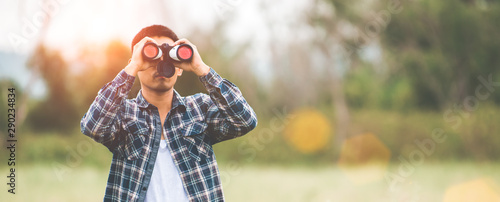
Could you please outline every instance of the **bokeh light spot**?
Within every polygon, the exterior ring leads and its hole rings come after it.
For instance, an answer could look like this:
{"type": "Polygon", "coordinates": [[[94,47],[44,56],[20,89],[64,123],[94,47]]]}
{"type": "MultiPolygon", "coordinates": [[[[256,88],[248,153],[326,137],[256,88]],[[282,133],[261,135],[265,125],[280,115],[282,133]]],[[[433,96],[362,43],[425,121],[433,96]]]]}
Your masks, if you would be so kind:
{"type": "Polygon", "coordinates": [[[499,202],[500,200],[500,195],[498,186],[491,180],[486,178],[481,178],[451,186],[447,190],[444,197],[444,202],[467,202],[471,201],[480,202],[494,202],[492,201],[499,202]]]}
{"type": "Polygon", "coordinates": [[[352,137],[345,140],[342,146],[340,156],[338,163],[339,167],[348,178],[355,183],[359,184],[363,184],[382,179],[387,168],[391,154],[390,150],[374,135],[369,133],[352,137]]]}
{"type": "Polygon", "coordinates": [[[292,147],[301,152],[308,154],[313,153],[325,148],[328,144],[328,142],[331,138],[332,134],[331,135],[332,128],[330,124],[328,119],[322,113],[317,110],[313,109],[302,109],[294,113],[294,117],[286,127],[284,135],[286,140],[292,147]]]}

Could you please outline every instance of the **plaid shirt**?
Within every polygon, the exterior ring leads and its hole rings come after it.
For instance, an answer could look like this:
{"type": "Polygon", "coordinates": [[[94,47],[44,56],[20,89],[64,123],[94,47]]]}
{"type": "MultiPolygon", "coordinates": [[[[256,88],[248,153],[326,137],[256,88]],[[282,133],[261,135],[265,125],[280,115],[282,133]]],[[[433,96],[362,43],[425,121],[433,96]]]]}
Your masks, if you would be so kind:
{"type": "MultiPolygon", "coordinates": [[[[179,171],[182,182],[190,201],[224,201],[220,176],[212,145],[216,143],[244,135],[253,129],[257,124],[256,115],[235,85],[219,76],[212,68],[209,73],[200,79],[208,91],[209,95],[201,93],[186,97],[181,97],[175,90],[170,111],[165,119],[163,131],[174,162],[179,171]]],[[[88,111],[81,120],[81,132],[107,147],[113,154],[104,201],[144,201],[153,170],[161,138],[162,129],[158,109],[146,101],[140,91],[135,99],[126,99],[135,78],[122,70],[113,80],[102,88],[88,111]]]]}

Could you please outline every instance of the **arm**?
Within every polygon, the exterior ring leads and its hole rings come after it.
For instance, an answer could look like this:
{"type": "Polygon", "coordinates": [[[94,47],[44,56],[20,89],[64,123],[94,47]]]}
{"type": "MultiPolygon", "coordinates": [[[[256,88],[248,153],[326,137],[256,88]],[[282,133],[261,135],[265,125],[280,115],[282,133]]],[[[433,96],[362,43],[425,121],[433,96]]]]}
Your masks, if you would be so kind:
{"type": "Polygon", "coordinates": [[[138,71],[142,71],[150,67],[151,64],[142,60],[141,51],[145,43],[149,41],[155,41],[147,36],[134,46],[132,57],[128,64],[111,82],[107,84],[99,91],[97,96],[87,112],[83,117],[81,121],[81,132],[107,147],[111,152],[116,145],[117,139],[117,135],[120,129],[120,110],[124,107],[126,97],[130,91],[138,71]]]}
{"type": "Polygon", "coordinates": [[[191,62],[173,63],[178,67],[186,71],[190,71],[196,74],[200,79],[209,93],[210,99],[204,99],[204,104],[208,104],[208,109],[206,113],[206,121],[208,125],[208,130],[211,137],[209,137],[212,144],[244,135],[256,127],[257,123],[256,114],[246,101],[238,88],[229,81],[222,78],[212,69],[205,64],[198,53],[196,46],[191,43],[186,39],[180,39],[172,45],[189,44],[193,47],[193,52],[194,54],[191,62]]]}
{"type": "Polygon", "coordinates": [[[115,145],[116,135],[119,131],[120,127],[119,123],[120,109],[124,106],[125,100],[133,84],[135,77],[128,74],[123,69],[115,78],[101,89],[89,109],[83,117],[80,124],[82,133],[90,137],[96,141],[106,146],[111,152],[115,145]]]}
{"type": "Polygon", "coordinates": [[[210,137],[212,144],[238,137],[244,135],[256,127],[257,123],[257,118],[255,113],[251,107],[244,98],[241,92],[234,84],[223,78],[212,69],[211,68],[207,75],[200,77],[201,82],[203,83],[209,93],[210,99],[211,101],[206,116],[210,137]]]}

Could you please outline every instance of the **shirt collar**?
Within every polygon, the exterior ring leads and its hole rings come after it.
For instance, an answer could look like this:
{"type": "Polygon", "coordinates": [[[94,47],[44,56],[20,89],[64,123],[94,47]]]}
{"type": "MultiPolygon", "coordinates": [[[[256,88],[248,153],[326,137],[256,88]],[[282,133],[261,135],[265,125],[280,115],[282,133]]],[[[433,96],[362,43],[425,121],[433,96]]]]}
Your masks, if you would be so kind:
{"type": "MultiPolygon", "coordinates": [[[[178,92],[174,89],[173,91],[174,91],[172,103],[172,108],[170,109],[173,109],[177,107],[180,107],[186,109],[185,100],[184,100],[185,98],[180,96],[178,92]]],[[[141,91],[140,89],[136,98],[136,102],[138,106],[142,108],[146,108],[155,107],[155,106],[145,100],[145,99],[142,95],[142,88],[141,91]]]]}

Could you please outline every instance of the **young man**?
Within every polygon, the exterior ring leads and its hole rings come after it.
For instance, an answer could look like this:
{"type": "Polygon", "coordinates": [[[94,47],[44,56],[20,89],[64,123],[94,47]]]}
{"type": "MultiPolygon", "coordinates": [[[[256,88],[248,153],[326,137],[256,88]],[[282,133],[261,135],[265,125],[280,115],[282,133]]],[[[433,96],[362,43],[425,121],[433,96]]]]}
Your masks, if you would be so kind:
{"type": "Polygon", "coordinates": [[[81,120],[81,132],[107,147],[113,155],[104,201],[224,201],[220,177],[212,145],[216,143],[244,135],[257,126],[257,119],[253,110],[248,104],[237,87],[229,81],[222,78],[212,69],[203,62],[195,46],[185,39],[179,39],[169,28],[159,25],[154,25],[142,29],[132,41],[132,57],[126,67],[109,83],[102,88],[88,111],[81,120]],[[176,63],[175,74],[170,79],[159,75],[156,68],[158,61],[148,62],[142,56],[142,50],[145,42],[153,42],[159,45],[166,43],[170,45],[189,44],[193,47],[193,57],[190,62],[176,63]],[[182,75],[183,71],[190,71],[196,74],[208,91],[209,95],[201,93],[182,98],[174,89],[177,77],[182,75]],[[141,89],[135,99],[126,99],[136,76],[140,79],[141,89]]]}

